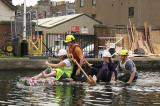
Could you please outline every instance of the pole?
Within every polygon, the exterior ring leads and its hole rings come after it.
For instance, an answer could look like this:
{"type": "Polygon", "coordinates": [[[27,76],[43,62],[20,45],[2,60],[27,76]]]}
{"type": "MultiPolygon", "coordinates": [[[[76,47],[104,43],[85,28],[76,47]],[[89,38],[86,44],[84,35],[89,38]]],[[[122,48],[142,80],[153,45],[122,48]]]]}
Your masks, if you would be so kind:
{"type": "Polygon", "coordinates": [[[38,9],[36,12],[37,23],[36,27],[38,28],[36,28],[37,32],[37,37],[39,35],[38,26],[38,9]]]}
{"type": "Polygon", "coordinates": [[[24,11],[23,24],[23,40],[26,40],[26,0],[24,0],[24,11]]]}
{"type": "Polygon", "coordinates": [[[138,2],[138,26],[142,25],[141,24],[141,0],[138,0],[137,4],[138,2]]]}
{"type": "Polygon", "coordinates": [[[14,16],[11,16],[11,35],[13,40],[13,35],[12,26],[13,28],[12,21],[12,17],[14,16]]]}
{"type": "Polygon", "coordinates": [[[23,40],[21,44],[21,55],[22,57],[26,55],[28,55],[28,43],[26,39],[26,0],[24,0],[24,12],[23,16],[24,14],[23,21],[23,40]]]}
{"type": "Polygon", "coordinates": [[[32,13],[30,11],[30,27],[31,33],[30,31],[32,37],[32,13]]]}

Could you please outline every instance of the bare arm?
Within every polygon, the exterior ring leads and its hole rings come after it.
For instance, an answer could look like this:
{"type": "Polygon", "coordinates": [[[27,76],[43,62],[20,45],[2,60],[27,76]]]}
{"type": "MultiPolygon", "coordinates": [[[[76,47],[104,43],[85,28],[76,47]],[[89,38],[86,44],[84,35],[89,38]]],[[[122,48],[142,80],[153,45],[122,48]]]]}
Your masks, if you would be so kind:
{"type": "MultiPolygon", "coordinates": [[[[112,75],[112,80],[114,80],[115,76],[115,75],[114,71],[112,75]]],[[[115,70],[118,74],[119,69],[118,65],[115,70]]]]}
{"type": "Polygon", "coordinates": [[[90,64],[85,58],[85,63],[91,68],[93,64],[90,64]]]}
{"type": "Polygon", "coordinates": [[[52,64],[47,61],[46,60],[46,65],[49,66],[54,67],[52,68],[62,67],[60,66],[64,66],[67,65],[63,62],[59,62],[58,64],[52,64]]]}
{"type": "Polygon", "coordinates": [[[132,72],[129,80],[128,83],[132,83],[133,80],[135,75],[135,72],[132,72]]]}
{"type": "MultiPolygon", "coordinates": [[[[82,68],[82,64],[83,65],[85,60],[83,55],[81,55],[79,56],[80,60],[80,65],[82,68]]],[[[76,75],[79,75],[80,73],[80,68],[78,66],[78,69],[76,71],[76,75]]]]}

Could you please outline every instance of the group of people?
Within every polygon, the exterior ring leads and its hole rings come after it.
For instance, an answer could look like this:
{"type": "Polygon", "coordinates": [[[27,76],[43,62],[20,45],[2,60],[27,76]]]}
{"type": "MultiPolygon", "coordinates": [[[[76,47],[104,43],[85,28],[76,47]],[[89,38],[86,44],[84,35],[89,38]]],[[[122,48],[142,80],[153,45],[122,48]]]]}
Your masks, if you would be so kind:
{"type": "Polygon", "coordinates": [[[50,63],[47,60],[45,64],[49,67],[48,68],[39,74],[31,78],[33,80],[35,80],[41,77],[45,78],[50,77],[55,77],[57,81],[58,80],[62,80],[66,78],[71,78],[76,81],[86,81],[86,79],[81,72],[80,67],[73,63],[70,57],[74,58],[79,64],[83,69],[85,67],[83,67],[86,63],[90,68],[90,70],[86,71],[87,74],[92,76],[92,78],[95,74],[96,78],[95,80],[98,82],[101,81],[105,82],[116,81],[117,79],[128,83],[132,83],[134,80],[135,82],[138,77],[138,72],[136,71],[136,67],[133,61],[128,58],[128,51],[126,50],[121,50],[120,53],[120,61],[116,68],[112,60],[112,56],[109,52],[105,50],[103,53],[102,57],[103,61],[101,63],[93,64],[88,63],[88,62],[83,55],[83,52],[80,45],[75,43],[75,37],[72,35],[67,35],[65,41],[69,48],[67,53],[67,51],[63,49],[59,50],[58,57],[59,55],[60,62],[56,64],[50,63]],[[122,70],[124,74],[123,75],[119,75],[119,70],[122,70]]]}

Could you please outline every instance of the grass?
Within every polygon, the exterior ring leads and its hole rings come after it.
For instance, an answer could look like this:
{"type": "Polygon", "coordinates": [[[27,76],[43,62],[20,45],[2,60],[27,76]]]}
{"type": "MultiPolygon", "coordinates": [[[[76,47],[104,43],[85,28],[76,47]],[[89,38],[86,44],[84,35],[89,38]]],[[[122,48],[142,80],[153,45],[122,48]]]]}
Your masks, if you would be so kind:
{"type": "Polygon", "coordinates": [[[0,56],[0,58],[4,58],[13,59],[21,58],[21,57],[9,56],[0,56]]]}

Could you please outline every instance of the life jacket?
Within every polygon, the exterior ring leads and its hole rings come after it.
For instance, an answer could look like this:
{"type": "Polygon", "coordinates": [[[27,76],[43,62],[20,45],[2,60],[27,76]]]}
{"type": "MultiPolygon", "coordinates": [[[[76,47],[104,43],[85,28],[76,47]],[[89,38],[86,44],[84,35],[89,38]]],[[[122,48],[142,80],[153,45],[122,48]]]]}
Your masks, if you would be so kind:
{"type": "MultiPolygon", "coordinates": [[[[72,73],[73,69],[72,65],[70,66],[64,66],[56,68],[52,68],[51,71],[51,72],[56,71],[56,80],[59,80],[64,73],[69,77],[67,78],[71,78],[72,73]]],[[[69,58],[68,60],[71,62],[71,60],[69,58]]]]}
{"type": "Polygon", "coordinates": [[[131,74],[131,72],[125,68],[127,62],[130,61],[132,62],[134,68],[134,72],[136,72],[136,68],[134,62],[132,60],[128,59],[124,62],[123,64],[121,60],[120,64],[120,68],[124,71],[125,74],[131,74]]]}
{"type": "MultiPolygon", "coordinates": [[[[78,47],[80,47],[81,51],[82,50],[79,44],[74,44],[74,46],[70,48],[69,49],[69,53],[71,53],[76,61],[79,62],[80,60],[80,59],[75,52],[75,48],[78,47]]],[[[83,55],[83,50],[82,53],[83,55]]]]}

